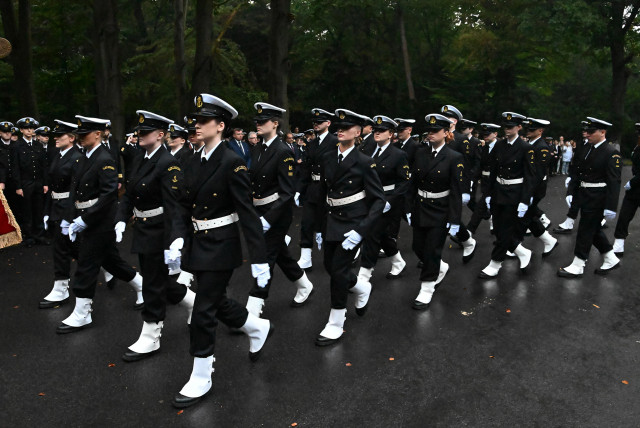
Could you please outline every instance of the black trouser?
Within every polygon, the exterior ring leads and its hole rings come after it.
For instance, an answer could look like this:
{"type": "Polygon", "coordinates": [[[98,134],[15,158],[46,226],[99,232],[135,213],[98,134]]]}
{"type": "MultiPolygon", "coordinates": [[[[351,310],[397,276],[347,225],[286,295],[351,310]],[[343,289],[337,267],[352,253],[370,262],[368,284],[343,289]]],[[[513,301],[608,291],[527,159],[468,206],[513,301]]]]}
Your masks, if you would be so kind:
{"type": "Polygon", "coordinates": [[[324,242],[324,266],[330,277],[331,299],[331,309],[345,309],[347,304],[348,290],[356,285],[357,277],[351,269],[352,264],[359,246],[351,250],[345,250],[342,246],[342,241],[324,242]]]}
{"type": "Polygon", "coordinates": [[[476,195],[478,187],[478,181],[477,179],[473,181],[473,185],[471,186],[470,195],[470,200],[467,205],[467,206],[471,211],[475,212],[475,211],[477,204],[476,195]]]}
{"type": "Polygon", "coordinates": [[[520,218],[519,227],[519,231],[518,240],[521,241],[523,240],[527,229],[530,229],[531,233],[536,237],[540,237],[546,230],[543,225],[538,214],[538,205],[540,201],[538,198],[534,198],[532,202],[524,216],[520,218]]]}
{"type": "Polygon", "coordinates": [[[22,185],[23,196],[21,201],[22,203],[21,215],[22,219],[20,224],[23,236],[25,240],[32,239],[42,236],[44,231],[43,226],[44,195],[41,183],[31,182],[22,185]]]}
{"type": "Polygon", "coordinates": [[[397,242],[390,234],[391,226],[395,225],[395,219],[399,225],[401,212],[396,211],[383,214],[373,227],[371,232],[364,240],[362,244],[361,259],[361,266],[368,269],[374,268],[377,262],[380,249],[384,251],[387,256],[392,257],[398,253],[397,242]]]}
{"type": "Polygon", "coordinates": [[[315,233],[320,231],[321,227],[317,223],[316,219],[318,210],[322,207],[314,201],[306,200],[302,208],[302,213],[300,237],[300,244],[301,248],[313,248],[313,244],[315,241],[315,233]]]}
{"type": "Polygon", "coordinates": [[[569,208],[567,213],[567,217],[576,220],[578,216],[579,210],[579,209],[577,205],[577,201],[575,200],[576,196],[574,196],[574,200],[573,200],[571,205],[569,208]]]}
{"type": "Polygon", "coordinates": [[[85,230],[77,235],[78,245],[78,253],[77,268],[75,274],[72,289],[77,298],[94,298],[97,282],[97,278],[101,266],[119,280],[130,282],[135,276],[137,272],[121,258],[117,249],[115,241],[115,231],[96,232],[89,230],[85,230]]]}
{"type": "Polygon", "coordinates": [[[54,280],[59,280],[70,279],[71,262],[73,258],[78,258],[78,247],[77,242],[71,242],[68,236],[62,234],[62,230],[60,226],[60,220],[54,220],[49,222],[49,227],[52,231],[53,237],[53,243],[52,247],[54,270],[54,280]]]}
{"type": "Polygon", "coordinates": [[[399,232],[403,218],[406,214],[404,212],[397,216],[394,216],[390,221],[387,232],[389,237],[394,238],[396,241],[399,235],[399,232]]]}
{"type": "Polygon", "coordinates": [[[153,252],[155,253],[139,254],[140,268],[140,272],[144,279],[142,291],[144,300],[144,305],[142,311],[142,317],[144,321],[152,323],[165,320],[167,301],[172,304],[177,304],[183,300],[187,291],[187,287],[169,279],[168,270],[167,266],[164,262],[164,252],[153,252]]]}
{"type": "Polygon", "coordinates": [[[482,220],[488,220],[491,216],[484,197],[477,201],[476,205],[470,220],[467,226],[468,231],[469,231],[475,234],[479,225],[482,220]]]}
{"type": "Polygon", "coordinates": [[[493,222],[496,239],[496,244],[493,249],[491,259],[495,261],[505,261],[507,251],[514,252],[516,248],[520,243],[518,231],[519,220],[517,210],[518,204],[512,204],[507,205],[503,204],[497,204],[491,203],[491,211],[493,218],[493,222]]]}
{"type": "Polygon", "coordinates": [[[602,254],[612,250],[613,248],[602,229],[601,224],[604,209],[596,210],[588,210],[580,209],[580,219],[576,239],[574,254],[581,259],[587,260],[592,244],[602,254]]]}
{"type": "Polygon", "coordinates": [[[419,259],[423,264],[420,276],[420,281],[435,281],[439,274],[442,252],[448,233],[447,227],[421,227],[413,225],[413,239],[412,248],[419,259]]]}
{"type": "Polygon", "coordinates": [[[273,281],[273,276],[275,265],[278,265],[287,278],[294,283],[304,275],[304,272],[297,263],[291,256],[285,241],[286,229],[280,228],[268,230],[265,235],[265,239],[267,255],[267,259],[270,269],[271,277],[266,286],[262,288],[257,285],[257,280],[254,280],[254,285],[248,295],[267,300],[270,287],[273,281]]]}
{"type": "Polygon", "coordinates": [[[629,233],[628,231],[628,227],[636,212],[640,204],[640,199],[630,198],[627,193],[624,197],[616,225],[614,236],[617,239],[626,239],[629,233]]]}
{"type": "Polygon", "coordinates": [[[196,294],[190,327],[190,354],[195,357],[204,358],[214,355],[216,336],[216,327],[219,320],[228,326],[234,328],[240,328],[246,323],[248,312],[245,307],[226,296],[226,289],[233,272],[233,270],[225,271],[206,271],[194,272],[199,287],[196,294]]]}

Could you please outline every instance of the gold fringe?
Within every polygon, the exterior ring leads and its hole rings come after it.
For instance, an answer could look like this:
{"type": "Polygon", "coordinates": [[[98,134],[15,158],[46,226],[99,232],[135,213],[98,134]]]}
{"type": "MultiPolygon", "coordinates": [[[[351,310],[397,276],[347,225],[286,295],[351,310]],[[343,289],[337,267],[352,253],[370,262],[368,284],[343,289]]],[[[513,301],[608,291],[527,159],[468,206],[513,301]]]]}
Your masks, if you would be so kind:
{"type": "Polygon", "coordinates": [[[16,245],[22,242],[22,239],[20,235],[17,231],[12,231],[12,232],[2,235],[0,235],[0,249],[8,247],[14,245],[16,245]]]}
{"type": "Polygon", "coordinates": [[[9,207],[8,203],[4,194],[3,190],[0,190],[0,201],[7,215],[10,225],[15,228],[15,231],[10,232],[4,235],[0,235],[0,248],[5,248],[9,246],[16,245],[22,242],[22,237],[21,230],[12,212],[9,207]]]}

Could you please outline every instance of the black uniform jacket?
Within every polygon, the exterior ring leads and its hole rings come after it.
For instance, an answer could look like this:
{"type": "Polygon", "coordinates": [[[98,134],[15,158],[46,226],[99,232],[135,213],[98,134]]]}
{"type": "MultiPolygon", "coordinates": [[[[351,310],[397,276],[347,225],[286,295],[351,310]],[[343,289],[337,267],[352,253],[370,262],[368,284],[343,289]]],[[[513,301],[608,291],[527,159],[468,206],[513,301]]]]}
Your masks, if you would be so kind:
{"type": "Polygon", "coordinates": [[[421,146],[417,141],[410,137],[403,146],[403,142],[399,141],[395,143],[396,147],[400,148],[402,150],[407,154],[409,165],[412,166],[415,159],[415,155],[417,151],[421,146]]]}
{"type": "Polygon", "coordinates": [[[300,174],[296,189],[306,201],[310,201],[315,204],[320,204],[324,205],[324,201],[320,192],[320,181],[312,181],[312,175],[320,176],[321,166],[325,155],[330,152],[335,152],[338,141],[336,136],[329,132],[320,145],[318,137],[313,139],[306,145],[306,158],[300,166],[299,170],[300,174]]]}
{"type": "Polygon", "coordinates": [[[463,155],[464,172],[464,176],[462,184],[462,193],[470,193],[471,189],[471,182],[477,177],[480,166],[480,153],[479,148],[476,142],[472,142],[467,136],[456,131],[454,131],[454,140],[449,143],[449,147],[454,150],[463,155]]]}
{"type": "Polygon", "coordinates": [[[191,272],[202,271],[228,271],[241,265],[243,261],[239,227],[239,223],[246,241],[252,264],[267,263],[265,244],[261,223],[252,203],[250,178],[244,160],[227,147],[225,143],[220,143],[215,149],[206,163],[202,164],[199,156],[194,155],[185,170],[186,194],[186,202],[190,217],[200,220],[210,220],[237,213],[239,222],[216,228],[189,233],[186,241],[183,261],[184,269],[191,272]]]}
{"type": "Polygon", "coordinates": [[[357,148],[366,155],[371,156],[376,147],[376,143],[373,136],[373,132],[372,132],[365,137],[364,136],[360,144],[357,148]]]}
{"type": "Polygon", "coordinates": [[[367,196],[363,199],[346,205],[330,207],[327,202],[323,205],[324,209],[318,209],[318,224],[326,224],[323,237],[327,241],[343,241],[345,233],[354,230],[364,238],[381,215],[386,202],[380,180],[375,170],[376,165],[372,158],[354,148],[338,165],[338,148],[326,154],[323,161],[321,171],[321,197],[326,200],[326,198],[339,199],[349,197],[364,191],[367,196]]]}
{"type": "MultiPolygon", "coordinates": [[[[11,188],[15,188],[15,184],[12,177],[12,173],[13,149],[14,143],[5,144],[0,141],[0,183],[4,183],[7,187],[11,188]]],[[[5,189],[5,194],[7,191],[5,189]]]]}
{"type": "Polygon", "coordinates": [[[118,182],[116,165],[114,159],[105,147],[101,143],[92,153],[90,159],[83,155],[79,158],[78,167],[74,169],[70,190],[72,202],[84,202],[97,199],[96,203],[87,209],[77,209],[74,203],[71,203],[64,219],[71,223],[76,216],[81,216],[83,221],[87,224],[87,232],[102,232],[113,231],[117,202],[118,182]]]}
{"type": "Polygon", "coordinates": [[[462,205],[461,192],[464,174],[463,156],[445,144],[436,156],[432,158],[432,146],[428,145],[418,150],[412,170],[409,192],[407,196],[412,202],[412,225],[420,227],[446,227],[447,223],[460,225],[462,205]],[[419,190],[432,193],[450,192],[448,196],[440,198],[426,198],[418,194],[419,190]]]}
{"type": "Polygon", "coordinates": [[[129,181],[132,179],[134,174],[135,174],[134,167],[137,163],[137,158],[140,157],[140,158],[144,156],[144,150],[137,144],[126,144],[122,147],[120,149],[121,156],[123,160],[124,166],[124,179],[125,187],[127,186],[129,181]]]}
{"type": "Polygon", "coordinates": [[[491,204],[517,205],[521,202],[530,206],[535,180],[535,150],[519,137],[512,144],[508,144],[507,139],[498,140],[491,152],[491,165],[489,181],[489,191],[488,196],[491,196],[491,204]],[[523,179],[523,183],[510,185],[502,184],[497,182],[498,178],[506,179],[510,180],[515,179],[523,179]]]}
{"type": "Polygon", "coordinates": [[[81,160],[84,155],[74,147],[71,147],[61,158],[59,150],[54,156],[49,167],[49,191],[46,196],[44,213],[49,216],[51,221],[58,221],[62,220],[67,212],[72,208],[73,202],[71,197],[60,199],[52,199],[51,192],[62,193],[70,192],[73,174],[79,167],[81,160]]]}
{"type": "Polygon", "coordinates": [[[292,219],[293,198],[295,193],[294,172],[294,159],[290,148],[278,137],[263,151],[253,151],[252,166],[249,172],[251,177],[252,195],[253,199],[262,199],[278,193],[279,197],[276,201],[265,205],[255,206],[256,211],[274,228],[284,227],[288,229],[292,219]]]}
{"type": "Polygon", "coordinates": [[[14,145],[13,150],[12,175],[18,189],[30,184],[34,184],[37,186],[43,186],[48,184],[46,163],[46,154],[44,149],[40,143],[33,138],[31,146],[21,137],[14,145]]]}
{"type": "Polygon", "coordinates": [[[189,216],[183,203],[184,193],[184,181],[183,172],[178,161],[162,145],[150,159],[139,158],[134,173],[120,202],[116,217],[116,222],[122,221],[126,223],[134,213],[134,208],[140,211],[147,211],[162,207],[164,212],[158,216],[134,218],[134,232],[131,252],[136,253],[157,253],[169,248],[170,244],[177,238],[185,238],[187,230],[185,219],[189,216]]]}
{"type": "Polygon", "coordinates": [[[489,196],[490,171],[491,167],[491,162],[490,143],[485,143],[484,146],[480,146],[479,149],[481,154],[480,159],[480,188],[483,198],[489,196]]]}
{"type": "Polygon", "coordinates": [[[546,196],[547,186],[547,175],[549,171],[549,167],[552,157],[548,144],[543,140],[545,139],[541,137],[532,144],[529,145],[534,149],[535,160],[534,169],[535,173],[534,177],[533,192],[532,196],[538,199],[542,199],[546,196]]]}
{"type": "Polygon", "coordinates": [[[589,154],[589,147],[580,154],[584,157],[578,164],[575,180],[572,178],[568,188],[568,194],[577,195],[578,206],[582,209],[592,211],[603,211],[607,209],[616,213],[620,190],[622,161],[619,153],[609,142],[605,141],[596,148],[593,148],[589,154]],[[581,182],[594,183],[606,183],[606,187],[581,187],[581,182]]]}
{"type": "Polygon", "coordinates": [[[173,155],[175,158],[180,164],[180,165],[184,167],[188,162],[188,160],[192,157],[193,153],[193,151],[189,149],[188,145],[186,144],[181,148],[174,154],[173,155]]]}
{"type": "Polygon", "coordinates": [[[392,144],[389,144],[382,153],[374,161],[376,165],[375,169],[383,187],[385,198],[387,202],[391,205],[391,210],[386,214],[404,214],[405,196],[409,187],[410,168],[407,155],[403,150],[396,147],[392,144]],[[390,190],[384,190],[386,186],[396,186],[390,190]]]}

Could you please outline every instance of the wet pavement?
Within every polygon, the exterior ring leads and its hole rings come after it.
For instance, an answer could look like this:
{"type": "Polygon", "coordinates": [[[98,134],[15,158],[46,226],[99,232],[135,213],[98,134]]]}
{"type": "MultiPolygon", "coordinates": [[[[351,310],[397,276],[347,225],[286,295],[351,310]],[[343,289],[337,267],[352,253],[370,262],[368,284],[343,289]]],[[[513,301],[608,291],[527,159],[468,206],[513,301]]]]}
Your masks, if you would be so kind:
{"type": "MultiPolygon", "coordinates": [[[[381,258],[372,279],[374,289],[366,316],[359,318],[350,303],[343,339],[335,346],[319,349],[313,342],[327,320],[329,309],[328,277],[321,265],[322,255],[314,249],[314,269],[308,276],[317,288],[306,307],[290,308],[295,289],[278,270],[263,317],[271,319],[277,329],[257,363],[249,362],[247,337],[229,334],[225,326],[219,326],[213,389],[201,403],[180,413],[169,404],[190,376],[192,359],[188,353],[188,332],[184,308],[169,307],[159,354],[137,363],[125,363],[120,357],[138,337],[142,323],[139,312],[132,309],[136,294],[121,281],[112,292],[100,284],[94,299],[93,327],[71,335],[55,335],[55,327],[72,311],[72,303],[54,310],[39,310],[38,303],[52,287],[51,247],[17,247],[0,250],[0,396],[3,412],[1,426],[220,426],[315,427],[344,426],[637,426],[639,418],[640,354],[639,290],[637,273],[640,218],[631,225],[622,267],[603,278],[592,273],[602,262],[594,249],[582,279],[567,280],[556,277],[556,270],[571,263],[575,234],[559,237],[560,244],[551,257],[541,259],[542,243],[528,236],[524,244],[536,252],[529,274],[520,274],[517,260],[507,260],[497,280],[477,280],[477,274],[489,261],[492,242],[486,221],[479,227],[477,254],[468,265],[461,264],[462,252],[454,243],[443,255],[451,268],[426,312],[410,308],[420,286],[408,227],[403,224],[399,247],[408,264],[403,277],[392,281],[385,279],[391,261],[381,258]]],[[[565,219],[564,177],[552,177],[543,207],[554,226],[565,219]]],[[[244,303],[252,282],[248,264],[235,272],[229,293],[244,303]]],[[[292,252],[298,257],[299,209],[289,234],[293,235],[292,252]]],[[[126,241],[120,251],[135,267],[137,262],[126,241]]],[[[630,169],[624,168],[623,184],[629,179],[630,169]]],[[[606,232],[612,239],[614,223],[606,232]]]]}

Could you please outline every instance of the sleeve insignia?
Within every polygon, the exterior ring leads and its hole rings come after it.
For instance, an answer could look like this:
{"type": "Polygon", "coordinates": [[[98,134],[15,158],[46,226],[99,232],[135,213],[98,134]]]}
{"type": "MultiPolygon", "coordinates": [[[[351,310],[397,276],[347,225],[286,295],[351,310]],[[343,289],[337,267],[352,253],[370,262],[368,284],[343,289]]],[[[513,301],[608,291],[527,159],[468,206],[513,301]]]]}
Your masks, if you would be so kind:
{"type": "Polygon", "coordinates": [[[173,170],[181,171],[180,167],[176,166],[172,166],[168,168],[168,170],[169,172],[173,170]]]}
{"type": "Polygon", "coordinates": [[[376,166],[375,162],[374,164],[373,162],[370,166],[371,168],[375,168],[376,166]]]}
{"type": "Polygon", "coordinates": [[[460,164],[457,164],[457,167],[464,168],[464,166],[461,162],[460,164]]]}
{"type": "Polygon", "coordinates": [[[294,158],[292,157],[287,157],[289,158],[285,158],[283,161],[284,163],[285,161],[285,163],[290,161],[293,162],[294,160],[294,158]]]}
{"type": "Polygon", "coordinates": [[[178,181],[177,176],[174,175],[172,179],[173,184],[174,183],[177,183],[178,181]]]}
{"type": "Polygon", "coordinates": [[[246,166],[242,165],[234,169],[234,172],[238,172],[242,170],[247,171],[248,171],[246,166]]]}
{"type": "Polygon", "coordinates": [[[104,166],[103,169],[104,170],[109,170],[107,169],[115,171],[115,167],[114,167],[110,165],[106,165],[108,166],[104,166]]]}

